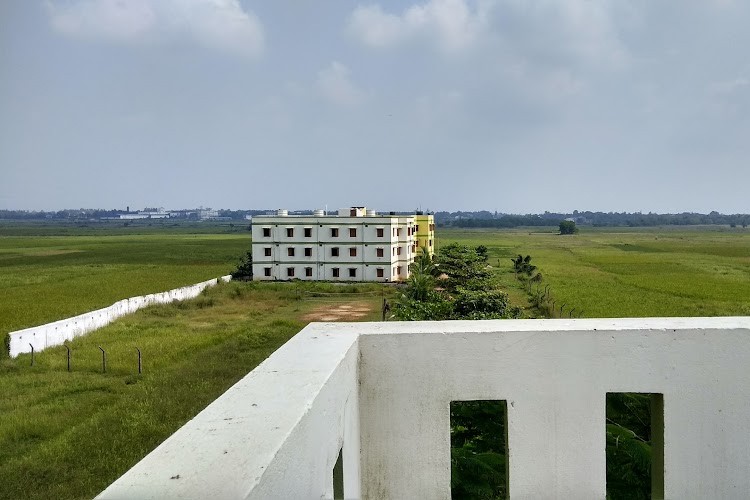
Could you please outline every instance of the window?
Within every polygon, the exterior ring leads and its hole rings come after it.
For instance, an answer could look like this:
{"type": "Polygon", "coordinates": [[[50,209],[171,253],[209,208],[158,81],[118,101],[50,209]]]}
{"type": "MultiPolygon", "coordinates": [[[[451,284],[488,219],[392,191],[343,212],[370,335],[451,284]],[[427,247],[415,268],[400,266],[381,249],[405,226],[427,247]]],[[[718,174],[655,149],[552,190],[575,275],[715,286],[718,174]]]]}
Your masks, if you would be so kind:
{"type": "Polygon", "coordinates": [[[393,267],[392,270],[392,274],[395,275],[396,275],[396,267],[393,267]]]}
{"type": "Polygon", "coordinates": [[[339,268],[332,268],[332,275],[334,278],[338,278],[339,276],[339,268]]]}
{"type": "Polygon", "coordinates": [[[352,217],[356,217],[357,215],[357,210],[355,208],[351,208],[353,209],[350,209],[350,216],[352,217]]]}
{"type": "Polygon", "coordinates": [[[402,271],[402,266],[397,266],[396,270],[396,274],[400,276],[402,271]]]}
{"type": "Polygon", "coordinates": [[[312,255],[312,248],[310,247],[308,247],[304,249],[304,256],[307,257],[311,257],[312,255]]]}
{"type": "Polygon", "coordinates": [[[396,230],[396,228],[393,228],[392,231],[392,235],[395,237],[397,235],[396,230]]]}
{"type": "Polygon", "coordinates": [[[355,228],[349,228],[349,236],[352,237],[356,237],[357,233],[357,229],[355,228]]]}
{"type": "Polygon", "coordinates": [[[429,246],[432,246],[433,242],[432,244],[432,239],[430,239],[429,242],[429,246]]]}
{"type": "Polygon", "coordinates": [[[396,231],[396,236],[400,236],[401,234],[401,228],[397,228],[396,231]]]}
{"type": "Polygon", "coordinates": [[[270,237],[271,235],[271,228],[263,228],[263,237],[270,237]]]}
{"type": "Polygon", "coordinates": [[[271,276],[271,268],[269,267],[265,267],[264,270],[264,276],[269,277],[271,276]]]}
{"type": "Polygon", "coordinates": [[[331,256],[334,257],[338,257],[339,255],[339,248],[337,247],[332,247],[331,250],[331,256]]]}
{"type": "Polygon", "coordinates": [[[384,249],[382,248],[377,248],[376,251],[376,256],[379,257],[384,257],[384,249]]]}
{"type": "Polygon", "coordinates": [[[339,235],[339,229],[337,228],[331,228],[331,237],[338,237],[339,235]]]}
{"type": "Polygon", "coordinates": [[[383,237],[384,235],[384,229],[382,228],[376,228],[376,233],[377,237],[383,237]]]}
{"type": "Polygon", "coordinates": [[[399,247],[397,249],[397,255],[401,255],[402,253],[402,249],[403,248],[399,247]]]}
{"type": "Polygon", "coordinates": [[[383,278],[384,276],[384,270],[381,268],[377,268],[376,273],[378,278],[383,278]]]}
{"type": "Polygon", "coordinates": [[[419,230],[419,225],[415,225],[415,232],[418,232],[419,230]]]}
{"type": "Polygon", "coordinates": [[[304,228],[304,237],[308,237],[306,238],[312,237],[312,228],[304,228]]]}
{"type": "Polygon", "coordinates": [[[349,249],[349,255],[352,257],[356,257],[357,255],[357,248],[355,247],[353,247],[349,249]]]}
{"type": "Polygon", "coordinates": [[[295,251],[294,247],[290,247],[286,250],[288,250],[288,256],[295,256],[295,251]]]}
{"type": "Polygon", "coordinates": [[[348,269],[349,275],[349,277],[356,277],[356,268],[350,268],[348,269]]]}
{"type": "Polygon", "coordinates": [[[396,247],[392,248],[392,255],[395,256],[396,254],[396,248],[394,248],[396,247]]]}
{"type": "MultiPolygon", "coordinates": [[[[461,456],[468,452],[465,443],[479,443],[474,445],[477,451],[486,451],[490,455],[507,458],[502,463],[485,462],[487,471],[482,474],[491,473],[492,480],[485,483],[488,493],[487,498],[509,498],[508,491],[508,461],[509,457],[508,448],[508,417],[506,400],[469,400],[467,401],[451,401],[447,412],[450,416],[450,451],[446,450],[446,459],[454,456],[453,452],[462,452],[461,456]]],[[[458,478],[465,481],[463,473],[457,477],[453,474],[463,472],[461,466],[451,469],[451,480],[455,483],[458,478]]],[[[465,490],[459,487],[451,491],[452,498],[460,498],[466,495],[465,490]]],[[[475,458],[461,460],[466,468],[475,458]]],[[[630,496],[625,493],[621,498],[630,496]]],[[[472,473],[477,474],[472,467],[472,473]]]]}
{"type": "Polygon", "coordinates": [[[286,228],[286,233],[287,237],[291,237],[290,238],[294,236],[294,228],[286,228]]]}
{"type": "Polygon", "coordinates": [[[273,248],[267,247],[265,248],[264,249],[264,256],[269,257],[272,255],[272,249],[273,248]]]}
{"type": "Polygon", "coordinates": [[[622,487],[621,476],[615,472],[627,468],[634,473],[629,480],[629,491],[639,491],[641,498],[664,498],[664,395],[660,393],[608,393],[605,402],[605,419],[603,429],[606,440],[606,488],[608,497],[616,497],[622,487]],[[633,455],[626,454],[618,450],[633,449],[625,447],[631,439],[636,439],[630,445],[640,444],[641,439],[650,445],[650,467],[643,468],[633,455]]]}
{"type": "Polygon", "coordinates": [[[287,276],[290,277],[294,277],[295,271],[296,270],[292,267],[288,267],[290,268],[287,268],[287,276]]]}
{"type": "Polygon", "coordinates": [[[312,277],[313,273],[313,271],[312,267],[306,267],[305,270],[305,276],[308,277],[312,277]]]}

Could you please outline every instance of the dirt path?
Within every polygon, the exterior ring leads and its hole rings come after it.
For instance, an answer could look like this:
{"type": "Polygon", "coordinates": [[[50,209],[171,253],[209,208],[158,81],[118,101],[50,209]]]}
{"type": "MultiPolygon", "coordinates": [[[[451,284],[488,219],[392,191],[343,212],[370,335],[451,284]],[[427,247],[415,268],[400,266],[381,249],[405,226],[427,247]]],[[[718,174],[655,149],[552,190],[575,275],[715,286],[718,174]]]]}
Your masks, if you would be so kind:
{"type": "Polygon", "coordinates": [[[304,315],[302,319],[306,321],[321,321],[325,322],[346,321],[356,321],[368,315],[372,310],[372,306],[364,302],[353,302],[353,303],[333,305],[323,305],[304,315]]]}

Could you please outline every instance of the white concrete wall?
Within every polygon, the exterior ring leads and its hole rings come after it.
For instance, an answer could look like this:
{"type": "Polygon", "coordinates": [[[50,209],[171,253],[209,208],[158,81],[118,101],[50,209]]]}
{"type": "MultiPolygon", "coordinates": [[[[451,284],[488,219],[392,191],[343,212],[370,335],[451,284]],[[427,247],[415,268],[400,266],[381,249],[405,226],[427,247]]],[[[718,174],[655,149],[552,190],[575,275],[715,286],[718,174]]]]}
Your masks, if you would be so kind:
{"type": "Polygon", "coordinates": [[[450,499],[450,401],[500,398],[508,403],[509,489],[512,499],[605,499],[605,398],[607,392],[643,392],[664,394],[664,490],[666,499],[745,498],[750,490],[750,369],[750,317],[583,320],[520,320],[311,324],[101,494],[101,498],[332,498],[332,468],[343,441],[345,498],[394,499],[450,499]]]}
{"type": "Polygon", "coordinates": [[[31,352],[31,343],[37,352],[49,347],[60,345],[76,337],[86,334],[104,326],[125,315],[152,304],[162,304],[180,300],[190,299],[199,295],[206,287],[215,285],[219,280],[227,282],[231,280],[231,276],[227,275],[219,278],[159,293],[133,297],[121,300],[107,307],[87,313],[58,321],[9,333],[10,339],[10,356],[15,357],[22,353],[31,352]]]}

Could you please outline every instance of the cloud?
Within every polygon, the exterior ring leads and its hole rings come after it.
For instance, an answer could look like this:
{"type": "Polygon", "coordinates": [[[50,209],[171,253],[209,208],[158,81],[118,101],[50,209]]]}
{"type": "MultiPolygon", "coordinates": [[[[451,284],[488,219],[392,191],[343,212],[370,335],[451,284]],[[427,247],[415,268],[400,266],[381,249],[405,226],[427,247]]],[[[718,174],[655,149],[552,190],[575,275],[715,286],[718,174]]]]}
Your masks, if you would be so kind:
{"type": "Polygon", "coordinates": [[[556,63],[569,61],[621,67],[628,63],[628,52],[618,36],[615,9],[620,9],[623,18],[631,14],[611,1],[569,0],[443,0],[429,0],[425,3],[412,5],[399,14],[387,12],[378,4],[358,6],[349,17],[346,29],[351,36],[366,46],[374,48],[392,47],[422,39],[434,44],[443,52],[452,53],[479,46],[491,47],[496,61],[504,55],[518,56],[522,59],[556,63]]]}
{"type": "Polygon", "coordinates": [[[487,2],[481,2],[473,10],[465,0],[429,0],[425,3],[409,7],[399,15],[387,13],[377,4],[357,7],[350,16],[346,30],[362,43],[372,47],[388,47],[419,38],[425,38],[435,43],[443,52],[455,52],[470,46],[477,40],[484,28],[487,2]]]}
{"type": "Polygon", "coordinates": [[[732,80],[715,82],[711,84],[710,89],[713,94],[720,95],[725,95],[732,94],[739,91],[746,90],[750,90],[750,79],[743,77],[738,77],[732,80]]]}
{"type": "Polygon", "coordinates": [[[238,0],[75,0],[70,2],[48,1],[47,8],[51,24],[56,31],[69,37],[120,43],[143,44],[182,40],[189,40],[199,45],[252,57],[258,57],[263,50],[264,38],[262,25],[253,13],[243,9],[238,0]]]}
{"type": "Polygon", "coordinates": [[[362,102],[365,96],[364,92],[352,83],[349,70],[346,66],[339,62],[333,61],[330,65],[318,73],[317,82],[317,86],[323,97],[337,105],[345,107],[352,107],[362,102]]]}

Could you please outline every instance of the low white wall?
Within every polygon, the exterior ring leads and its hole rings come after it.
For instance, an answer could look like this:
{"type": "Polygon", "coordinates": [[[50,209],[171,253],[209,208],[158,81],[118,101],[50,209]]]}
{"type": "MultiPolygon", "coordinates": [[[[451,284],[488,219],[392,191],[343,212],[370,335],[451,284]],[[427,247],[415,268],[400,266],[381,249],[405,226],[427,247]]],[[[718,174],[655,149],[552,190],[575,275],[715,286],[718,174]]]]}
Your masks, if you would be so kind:
{"type": "Polygon", "coordinates": [[[604,499],[606,490],[605,445],[605,401],[607,392],[662,393],[664,414],[664,497],[669,499],[746,498],[750,483],[747,465],[750,461],[750,318],[666,318],[654,319],[519,320],[311,324],[103,492],[99,498],[310,498],[333,498],[332,469],[343,442],[345,498],[394,499],[450,499],[450,401],[500,398],[507,401],[509,489],[511,499],[604,499]]]}
{"type": "Polygon", "coordinates": [[[231,280],[232,276],[228,275],[195,284],[159,293],[133,297],[121,300],[107,307],[58,321],[9,333],[10,339],[10,356],[15,357],[22,353],[32,352],[29,344],[34,346],[36,353],[48,347],[60,345],[67,341],[100,328],[125,315],[152,304],[162,304],[180,300],[195,298],[207,287],[215,285],[219,280],[226,282],[231,280]]]}

